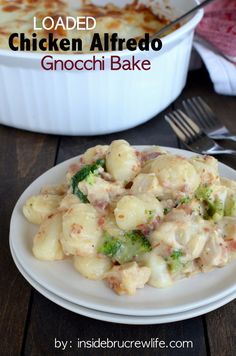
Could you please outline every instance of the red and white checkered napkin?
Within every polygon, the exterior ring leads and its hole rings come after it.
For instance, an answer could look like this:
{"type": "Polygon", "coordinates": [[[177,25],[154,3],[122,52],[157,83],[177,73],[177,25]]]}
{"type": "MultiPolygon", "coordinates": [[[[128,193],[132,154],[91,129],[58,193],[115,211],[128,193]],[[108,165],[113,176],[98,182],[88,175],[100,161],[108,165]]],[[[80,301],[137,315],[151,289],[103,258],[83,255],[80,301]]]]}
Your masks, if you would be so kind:
{"type": "Polygon", "coordinates": [[[230,60],[236,63],[236,0],[217,0],[212,3],[206,7],[205,12],[204,18],[200,23],[197,29],[197,34],[209,42],[225,56],[230,60]]]}
{"type": "Polygon", "coordinates": [[[206,7],[204,16],[197,29],[197,34],[194,45],[195,48],[202,58],[209,72],[215,88],[216,92],[227,95],[236,95],[236,0],[216,0],[206,7]]]}

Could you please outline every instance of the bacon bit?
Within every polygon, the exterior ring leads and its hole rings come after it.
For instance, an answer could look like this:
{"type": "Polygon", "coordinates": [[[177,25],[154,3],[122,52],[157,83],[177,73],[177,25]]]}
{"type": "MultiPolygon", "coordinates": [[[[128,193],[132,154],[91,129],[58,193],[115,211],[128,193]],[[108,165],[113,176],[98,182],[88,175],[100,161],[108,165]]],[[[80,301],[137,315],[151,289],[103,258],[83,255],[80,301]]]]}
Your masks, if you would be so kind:
{"type": "Polygon", "coordinates": [[[125,189],[130,189],[132,187],[133,183],[131,180],[130,182],[129,182],[125,185],[125,189]]]}
{"type": "Polygon", "coordinates": [[[84,227],[79,224],[74,224],[72,225],[71,234],[80,234],[83,229],[83,228],[84,227]]]}
{"type": "Polygon", "coordinates": [[[6,36],[9,34],[9,33],[0,29],[0,34],[6,36]]]}
{"type": "Polygon", "coordinates": [[[112,289],[116,289],[114,290],[118,289],[119,285],[119,284],[118,280],[114,277],[110,276],[112,277],[105,278],[107,279],[108,286],[112,289]]]}
{"type": "Polygon", "coordinates": [[[54,216],[54,214],[50,214],[50,216],[49,214],[47,218],[50,219],[54,216]]]}
{"type": "Polygon", "coordinates": [[[160,221],[159,217],[157,217],[157,218],[153,220],[150,224],[141,224],[137,226],[138,230],[140,230],[145,236],[151,234],[149,233],[155,230],[157,226],[160,221]]]}
{"type": "Polygon", "coordinates": [[[104,217],[100,217],[98,220],[98,224],[99,226],[103,226],[105,222],[105,221],[104,217]]]}
{"type": "Polygon", "coordinates": [[[73,164],[69,166],[69,172],[71,173],[75,173],[80,170],[82,165],[79,163],[75,164],[73,164]]]}
{"type": "Polygon", "coordinates": [[[109,204],[107,203],[109,202],[103,201],[95,201],[93,204],[94,207],[98,209],[103,211],[107,209],[109,204]]]}
{"type": "Polygon", "coordinates": [[[184,204],[180,206],[180,210],[183,210],[186,214],[191,215],[193,213],[193,209],[189,206],[184,204]]]}
{"type": "Polygon", "coordinates": [[[139,151],[135,151],[135,155],[139,158],[141,159],[143,155],[143,153],[139,151]]]}
{"type": "Polygon", "coordinates": [[[236,250],[236,241],[235,240],[232,240],[228,242],[227,240],[227,244],[230,250],[236,250]]]}
{"type": "Polygon", "coordinates": [[[210,232],[210,228],[206,227],[203,229],[205,232],[210,232]]]}

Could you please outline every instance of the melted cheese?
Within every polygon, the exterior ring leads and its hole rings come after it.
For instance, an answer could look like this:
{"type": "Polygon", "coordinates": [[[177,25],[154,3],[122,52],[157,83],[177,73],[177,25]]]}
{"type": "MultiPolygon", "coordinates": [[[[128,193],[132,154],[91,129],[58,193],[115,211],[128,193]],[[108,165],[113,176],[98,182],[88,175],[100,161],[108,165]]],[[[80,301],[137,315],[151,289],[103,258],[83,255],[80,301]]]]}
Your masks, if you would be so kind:
{"type": "Polygon", "coordinates": [[[47,38],[49,32],[53,32],[54,36],[59,39],[66,38],[81,38],[84,44],[83,52],[89,52],[89,48],[94,32],[101,34],[107,33],[111,34],[115,32],[118,33],[118,37],[127,39],[132,38],[141,38],[145,33],[154,34],[169,21],[163,17],[156,14],[149,8],[143,5],[137,5],[137,1],[122,8],[109,4],[102,7],[96,6],[85,1],[81,4],[79,0],[76,1],[81,8],[77,8],[70,6],[70,2],[61,0],[0,0],[0,48],[9,49],[8,40],[9,36],[13,33],[24,33],[26,37],[31,37],[32,33],[36,32],[39,38],[47,38]],[[93,30],[77,31],[79,30],[65,30],[59,27],[57,30],[48,30],[35,31],[33,28],[33,18],[36,17],[39,22],[48,15],[56,20],[59,16],[63,18],[70,16],[76,18],[80,16],[93,16],[96,20],[96,28],[93,30]]]}

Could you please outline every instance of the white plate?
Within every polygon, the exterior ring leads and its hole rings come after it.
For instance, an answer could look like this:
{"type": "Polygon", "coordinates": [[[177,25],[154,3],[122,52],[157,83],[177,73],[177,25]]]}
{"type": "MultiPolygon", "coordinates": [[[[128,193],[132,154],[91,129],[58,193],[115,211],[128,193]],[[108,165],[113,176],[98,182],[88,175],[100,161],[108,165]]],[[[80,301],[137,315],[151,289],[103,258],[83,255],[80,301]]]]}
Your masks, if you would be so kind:
{"type": "Polygon", "coordinates": [[[151,316],[145,317],[139,316],[129,316],[103,312],[87,308],[67,301],[52,293],[44,288],[30,277],[24,269],[19,262],[16,257],[13,249],[10,242],[11,251],[13,259],[18,269],[23,276],[37,291],[50,300],[58,305],[75,313],[95,319],[109,322],[126,324],[141,325],[161,324],[179,321],[188,319],[202,315],[221,307],[226,304],[235,299],[236,295],[236,291],[217,301],[209,304],[205,306],[188,311],[175,314],[164,315],[158,316],[151,316]]]}
{"type": "MultiPolygon", "coordinates": [[[[74,163],[78,160],[78,156],[60,164],[46,172],[32,183],[20,197],[13,211],[10,227],[10,237],[16,256],[29,276],[47,290],[68,301],[89,308],[111,313],[141,316],[148,316],[170,314],[182,312],[208,304],[225,297],[235,290],[236,282],[236,276],[235,271],[236,265],[236,261],[221,269],[216,270],[207,274],[200,274],[191,278],[180,281],[170,288],[164,289],[156,289],[146,285],[144,289],[138,291],[136,295],[132,297],[124,296],[118,296],[101,281],[92,281],[84,278],[74,269],[70,260],[54,262],[46,262],[35,259],[31,252],[32,238],[35,231],[35,227],[29,224],[24,217],[22,213],[22,207],[28,197],[34,194],[37,194],[43,185],[58,183],[64,180],[65,173],[70,164],[74,163]]],[[[220,163],[220,174],[231,179],[236,179],[236,171],[220,163]]],[[[174,153],[189,157],[193,154],[187,151],[170,148],[165,148],[174,153]]],[[[142,149],[148,148],[148,146],[137,146],[137,148],[142,149]]]]}

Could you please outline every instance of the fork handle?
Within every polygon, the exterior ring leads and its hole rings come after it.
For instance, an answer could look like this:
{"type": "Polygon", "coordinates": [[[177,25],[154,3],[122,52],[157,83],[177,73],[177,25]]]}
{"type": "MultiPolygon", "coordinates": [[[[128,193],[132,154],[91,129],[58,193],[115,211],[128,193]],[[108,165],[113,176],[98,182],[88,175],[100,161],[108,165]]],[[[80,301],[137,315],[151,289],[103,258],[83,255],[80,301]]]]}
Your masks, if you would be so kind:
{"type": "Polygon", "coordinates": [[[236,143],[236,135],[226,134],[222,134],[220,135],[210,135],[211,138],[215,140],[228,140],[235,141],[236,143]]]}
{"type": "Polygon", "coordinates": [[[214,155],[227,154],[236,155],[236,150],[228,149],[215,149],[211,150],[204,151],[201,153],[208,155],[214,155]]]}

